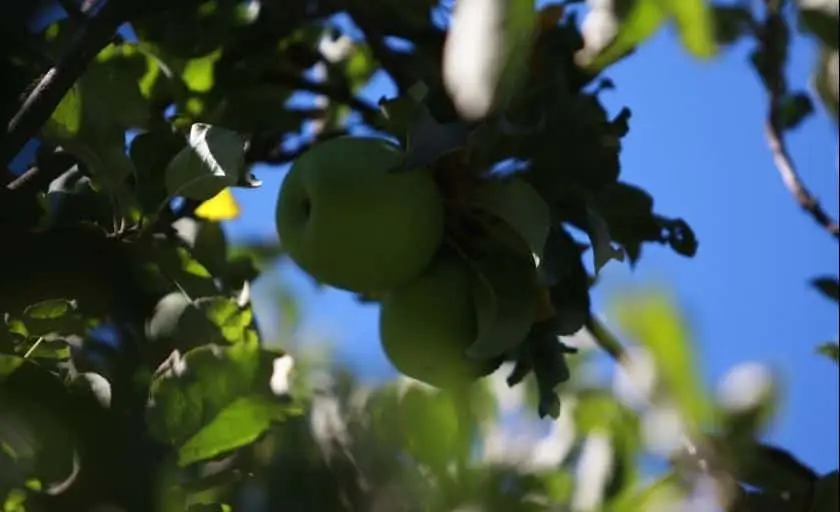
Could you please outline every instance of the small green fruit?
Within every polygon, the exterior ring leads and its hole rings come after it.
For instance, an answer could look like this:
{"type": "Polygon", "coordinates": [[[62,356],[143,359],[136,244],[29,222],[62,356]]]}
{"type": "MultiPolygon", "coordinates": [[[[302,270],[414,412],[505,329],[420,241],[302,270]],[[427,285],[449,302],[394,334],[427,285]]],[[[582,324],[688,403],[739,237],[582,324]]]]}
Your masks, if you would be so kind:
{"type": "Polygon", "coordinates": [[[472,286],[472,271],[467,262],[448,251],[443,251],[421,275],[409,283],[389,293],[382,302],[380,313],[380,336],[384,352],[393,365],[405,375],[436,387],[445,388],[466,384],[495,370],[501,363],[501,359],[483,360],[468,359],[464,352],[475,340],[478,334],[477,315],[472,286]]]}
{"type": "Polygon", "coordinates": [[[443,238],[444,216],[442,200],[429,169],[416,169],[394,173],[389,171],[401,162],[403,155],[398,147],[384,140],[370,137],[340,137],[323,142],[298,158],[284,180],[279,195],[276,217],[279,236],[290,257],[304,270],[316,279],[334,287],[360,293],[368,293],[390,289],[409,281],[421,273],[437,252],[443,238]]]}

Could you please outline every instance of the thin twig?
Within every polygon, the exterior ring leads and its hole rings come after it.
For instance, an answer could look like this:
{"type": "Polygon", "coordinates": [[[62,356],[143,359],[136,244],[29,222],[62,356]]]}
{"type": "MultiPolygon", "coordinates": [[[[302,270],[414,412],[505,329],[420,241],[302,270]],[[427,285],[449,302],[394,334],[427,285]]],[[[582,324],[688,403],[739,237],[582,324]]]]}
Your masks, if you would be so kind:
{"type": "Polygon", "coordinates": [[[766,1],[769,10],[762,28],[758,33],[760,43],[764,52],[771,58],[778,57],[779,62],[774,61],[767,71],[768,105],[768,112],[764,127],[766,139],[775,165],[784,185],[802,209],[819,225],[837,240],[840,240],[840,225],[824,209],[802,180],[789,153],[785,139],[782,112],[782,101],[787,91],[787,87],[784,77],[784,64],[775,46],[781,39],[788,27],[782,13],[772,9],[772,1],[766,1]]]}
{"type": "Polygon", "coordinates": [[[107,2],[102,8],[85,23],[57,64],[47,71],[27,97],[18,111],[7,125],[5,135],[0,142],[0,167],[6,167],[30,138],[36,134],[56,108],[62,99],[98,53],[109,44],[122,21],[119,8],[120,2],[112,0],[107,2]]]}

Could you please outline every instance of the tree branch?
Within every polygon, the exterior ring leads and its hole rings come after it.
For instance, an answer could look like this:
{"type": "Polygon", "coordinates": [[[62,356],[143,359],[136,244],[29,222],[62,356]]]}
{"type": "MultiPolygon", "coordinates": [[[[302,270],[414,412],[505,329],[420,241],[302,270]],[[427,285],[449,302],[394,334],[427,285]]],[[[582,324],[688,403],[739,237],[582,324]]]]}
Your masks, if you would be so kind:
{"type": "Polygon", "coordinates": [[[115,0],[110,0],[99,11],[85,22],[69,47],[57,64],[47,71],[26,98],[20,108],[8,123],[4,137],[0,142],[0,167],[6,167],[30,138],[36,134],[54,111],[67,92],[82,74],[93,59],[102,49],[110,43],[122,20],[119,2],[115,0]]]}
{"type": "Polygon", "coordinates": [[[788,88],[784,77],[784,55],[776,46],[786,37],[787,25],[782,13],[773,9],[773,1],[767,0],[767,5],[769,10],[762,27],[758,34],[762,50],[773,59],[767,70],[766,77],[768,92],[768,112],[764,127],[766,139],[775,165],[784,185],[802,209],[819,225],[837,240],[840,240],[840,226],[823,208],[801,179],[786,145],[782,113],[782,102],[788,88]]]}

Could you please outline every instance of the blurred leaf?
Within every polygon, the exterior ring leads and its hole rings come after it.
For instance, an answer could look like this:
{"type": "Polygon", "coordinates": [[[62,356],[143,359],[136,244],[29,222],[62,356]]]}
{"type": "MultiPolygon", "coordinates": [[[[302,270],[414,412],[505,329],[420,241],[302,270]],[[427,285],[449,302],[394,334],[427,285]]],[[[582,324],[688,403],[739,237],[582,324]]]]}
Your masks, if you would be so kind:
{"type": "Polygon", "coordinates": [[[822,355],[832,360],[837,364],[840,364],[840,344],[837,342],[825,342],[817,347],[817,352],[822,355]]]}
{"type": "Polygon", "coordinates": [[[0,354],[0,385],[2,385],[3,381],[16,370],[26,361],[24,358],[10,355],[0,354]]]}
{"type": "Polygon", "coordinates": [[[670,12],[676,22],[681,39],[685,48],[691,52],[695,57],[708,58],[714,56],[717,51],[714,20],[709,4],[704,0],[668,0],[670,12]]]}
{"type": "Polygon", "coordinates": [[[244,150],[244,141],[240,135],[228,130],[201,123],[194,123],[191,129],[187,147],[181,150],[170,162],[165,172],[165,180],[168,193],[172,196],[184,196],[193,200],[205,201],[214,197],[227,187],[235,185],[239,180],[245,167],[244,150]]]}
{"type": "Polygon", "coordinates": [[[715,27],[715,37],[718,43],[724,45],[729,45],[734,43],[742,37],[749,34],[751,29],[751,24],[754,22],[752,12],[748,7],[740,5],[711,5],[712,15],[715,27]]]}
{"type": "Polygon", "coordinates": [[[812,34],[824,45],[831,49],[838,50],[838,39],[840,39],[840,32],[836,0],[797,0],[799,20],[800,26],[807,32],[812,34]]]}
{"type": "Polygon", "coordinates": [[[641,488],[628,488],[606,508],[608,512],[636,512],[644,510],[670,510],[679,509],[678,504],[686,497],[679,475],[675,473],[667,473],[641,488]]]}
{"type": "Polygon", "coordinates": [[[534,0],[461,0],[454,6],[443,52],[443,82],[461,117],[470,121],[483,119],[497,107],[504,107],[515,93],[528,68],[530,50],[537,19],[534,0]]]}
{"type": "Polygon", "coordinates": [[[619,0],[615,5],[614,9],[619,22],[618,31],[608,44],[586,65],[591,70],[602,69],[615,62],[656,33],[667,20],[668,14],[659,0],[619,0]]]}
{"type": "Polygon", "coordinates": [[[258,336],[252,325],[253,319],[253,312],[248,306],[242,307],[233,300],[222,297],[204,297],[196,300],[195,305],[206,314],[209,320],[220,329],[223,339],[230,343],[246,343],[258,341],[258,336]]]}
{"type": "Polygon", "coordinates": [[[782,125],[785,129],[790,130],[795,128],[801,124],[814,110],[813,104],[810,98],[807,94],[801,92],[786,96],[781,99],[779,110],[782,125]]]}
{"type": "Polygon", "coordinates": [[[827,298],[835,302],[840,302],[840,282],[837,278],[829,276],[822,276],[812,280],[811,283],[815,288],[827,298]]]}
{"type": "Polygon", "coordinates": [[[150,432],[156,439],[170,444],[178,450],[178,463],[182,466],[212,458],[243,446],[257,439],[273,421],[282,419],[292,412],[287,398],[288,389],[278,384],[287,380],[288,366],[277,364],[287,356],[264,350],[254,343],[243,343],[227,347],[205,345],[186,352],[183,357],[176,351],[159,369],[152,383],[147,419],[150,432]]]}
{"type": "Polygon", "coordinates": [[[444,473],[449,462],[457,460],[468,448],[459,424],[459,410],[451,395],[439,391],[423,389],[417,386],[409,386],[401,398],[398,412],[402,428],[405,433],[405,449],[421,463],[429,465],[434,471],[444,473]]]}
{"type": "Polygon", "coordinates": [[[819,60],[812,80],[815,88],[821,100],[829,112],[833,116],[835,123],[837,123],[839,110],[838,103],[840,100],[840,86],[840,53],[836,49],[832,51],[826,48],[821,48],[820,53],[819,60]]]}
{"type": "Polygon", "coordinates": [[[624,298],[615,305],[615,317],[622,329],[648,350],[655,361],[657,370],[668,393],[674,400],[690,430],[695,431],[709,425],[712,418],[712,408],[697,370],[697,358],[693,352],[693,346],[688,328],[673,304],[673,299],[659,292],[653,292],[638,296],[624,298]]]}

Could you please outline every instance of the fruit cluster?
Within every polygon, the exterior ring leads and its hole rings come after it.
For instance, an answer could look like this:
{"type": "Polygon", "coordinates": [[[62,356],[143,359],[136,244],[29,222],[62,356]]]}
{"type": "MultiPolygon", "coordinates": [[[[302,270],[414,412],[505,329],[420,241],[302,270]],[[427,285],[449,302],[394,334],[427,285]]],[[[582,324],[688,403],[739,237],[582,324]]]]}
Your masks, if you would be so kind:
{"type": "Polygon", "coordinates": [[[404,374],[442,389],[468,383],[493,371],[501,364],[506,351],[521,343],[534,321],[538,297],[534,262],[525,244],[510,250],[499,236],[490,236],[494,226],[505,228],[503,221],[470,222],[476,211],[468,202],[453,207],[446,189],[429,167],[394,171],[404,161],[403,149],[383,139],[368,137],[337,137],[318,144],[297,159],[284,180],[279,195],[276,216],[279,237],[290,258],[315,279],[327,285],[380,299],[380,338],[385,353],[394,366],[404,374]],[[499,335],[510,341],[498,343],[499,335]]]}

